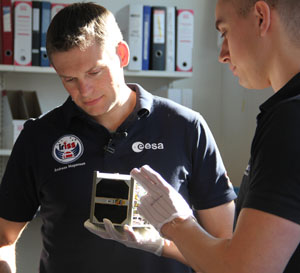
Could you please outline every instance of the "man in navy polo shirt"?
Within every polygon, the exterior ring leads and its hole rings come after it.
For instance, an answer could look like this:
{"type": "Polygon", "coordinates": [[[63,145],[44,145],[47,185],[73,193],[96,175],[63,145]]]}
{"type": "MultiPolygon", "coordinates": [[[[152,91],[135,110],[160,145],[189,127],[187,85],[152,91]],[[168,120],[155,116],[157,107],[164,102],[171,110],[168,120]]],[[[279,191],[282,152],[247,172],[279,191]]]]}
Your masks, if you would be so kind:
{"type": "Polygon", "coordinates": [[[131,272],[148,273],[191,272],[191,269],[182,263],[161,256],[162,245],[166,242],[159,237],[155,243],[146,247],[151,253],[129,248],[111,240],[105,240],[96,236],[84,228],[84,222],[89,216],[93,175],[93,171],[98,170],[102,172],[128,174],[133,167],[149,164],[159,171],[193,208],[197,217],[206,230],[218,237],[231,237],[235,194],[228,178],[212,134],[200,114],[165,99],[153,96],[137,84],[127,85],[124,80],[123,68],[128,64],[129,51],[113,15],[103,7],[90,3],[77,3],[69,6],[60,11],[51,22],[47,35],[47,52],[53,66],[70,96],[64,104],[41,117],[27,122],[12,151],[0,188],[0,272],[10,272],[8,266],[14,273],[14,244],[28,222],[32,220],[39,207],[42,220],[42,235],[43,243],[39,273],[80,272],[131,272]],[[6,260],[4,254],[12,259],[6,260]]]}

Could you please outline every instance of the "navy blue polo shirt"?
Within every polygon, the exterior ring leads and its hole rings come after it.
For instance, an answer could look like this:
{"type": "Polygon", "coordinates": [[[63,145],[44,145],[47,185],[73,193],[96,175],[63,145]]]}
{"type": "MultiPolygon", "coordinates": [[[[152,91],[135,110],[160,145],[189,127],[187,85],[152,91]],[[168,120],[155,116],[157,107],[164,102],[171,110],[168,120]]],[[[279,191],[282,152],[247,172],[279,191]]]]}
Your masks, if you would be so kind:
{"type": "MultiPolygon", "coordinates": [[[[260,106],[261,111],[257,118],[257,127],[251,149],[251,158],[243,179],[237,200],[236,211],[237,217],[243,207],[252,208],[279,216],[294,222],[300,225],[300,121],[300,73],[295,76],[281,89],[260,106]]],[[[299,245],[284,272],[287,273],[296,273],[300,272],[300,249],[299,245]]]]}
{"type": "Polygon", "coordinates": [[[137,94],[136,108],[113,134],[78,108],[69,97],[64,104],[41,117],[27,122],[14,147],[7,166],[0,189],[0,216],[11,221],[30,221],[40,205],[40,216],[43,221],[42,231],[43,245],[40,266],[40,273],[81,272],[117,272],[130,273],[134,272],[145,273],[191,272],[189,268],[176,261],[126,247],[116,242],[99,238],[84,228],[83,223],[89,218],[91,194],[94,170],[111,173],[129,174],[132,168],[147,164],[160,173],[169,183],[173,185],[196,210],[211,208],[233,200],[236,196],[230,183],[213,137],[204,119],[197,113],[168,100],[153,96],[138,85],[129,85],[137,94]]]}

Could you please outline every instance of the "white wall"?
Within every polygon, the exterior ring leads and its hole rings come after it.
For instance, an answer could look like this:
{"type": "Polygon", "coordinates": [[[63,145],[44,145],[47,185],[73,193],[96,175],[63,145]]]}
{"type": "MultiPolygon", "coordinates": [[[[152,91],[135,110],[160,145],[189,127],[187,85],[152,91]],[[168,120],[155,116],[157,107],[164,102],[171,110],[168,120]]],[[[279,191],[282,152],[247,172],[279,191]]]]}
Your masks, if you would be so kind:
{"type": "MultiPolygon", "coordinates": [[[[231,74],[227,67],[218,63],[217,33],[215,29],[214,12],[216,0],[153,0],[137,1],[121,0],[117,1],[103,0],[102,4],[115,13],[128,3],[142,3],[152,5],[175,5],[179,8],[190,8],[195,10],[194,62],[194,73],[191,79],[178,80],[171,82],[165,78],[157,80],[128,77],[127,80],[131,82],[135,81],[142,84],[145,88],[156,94],[165,96],[166,92],[160,89],[159,85],[182,88],[193,88],[193,109],[200,112],[207,121],[216,139],[229,174],[234,185],[239,185],[244,170],[249,158],[250,144],[255,128],[255,118],[258,111],[258,107],[272,92],[268,90],[260,91],[246,90],[238,85],[238,81],[231,74]]],[[[20,88],[30,90],[37,90],[43,111],[47,111],[59,104],[66,98],[66,94],[57,76],[40,74],[31,76],[25,73],[7,75],[7,89],[14,89],[20,88]]],[[[30,273],[37,272],[40,244],[40,219],[36,219],[24,233],[18,244],[17,253],[17,259],[20,273],[30,273]]]]}

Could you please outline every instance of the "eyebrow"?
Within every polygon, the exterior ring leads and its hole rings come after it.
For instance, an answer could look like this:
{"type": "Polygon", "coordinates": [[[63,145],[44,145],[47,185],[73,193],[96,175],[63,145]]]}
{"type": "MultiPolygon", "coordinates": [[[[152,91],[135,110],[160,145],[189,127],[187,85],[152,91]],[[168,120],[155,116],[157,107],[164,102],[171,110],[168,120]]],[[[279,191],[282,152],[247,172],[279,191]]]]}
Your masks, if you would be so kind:
{"type": "Polygon", "coordinates": [[[73,78],[75,77],[63,75],[57,74],[60,76],[58,77],[65,78],[73,78]]]}
{"type": "MultiPolygon", "coordinates": [[[[96,65],[86,71],[85,73],[88,73],[95,69],[99,67],[103,67],[102,63],[99,64],[101,65],[96,65]]],[[[59,76],[59,77],[66,78],[75,78],[72,76],[70,76],[57,73],[59,76]]]]}

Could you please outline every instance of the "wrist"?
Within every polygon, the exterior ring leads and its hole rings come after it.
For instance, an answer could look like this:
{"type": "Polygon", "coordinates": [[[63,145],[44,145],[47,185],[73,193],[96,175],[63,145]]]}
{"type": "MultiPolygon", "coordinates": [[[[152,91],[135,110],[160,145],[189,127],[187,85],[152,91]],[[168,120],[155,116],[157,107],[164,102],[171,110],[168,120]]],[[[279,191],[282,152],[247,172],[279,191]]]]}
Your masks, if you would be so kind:
{"type": "Polygon", "coordinates": [[[195,217],[191,215],[187,218],[186,219],[178,217],[173,219],[173,220],[163,225],[161,229],[161,233],[164,237],[165,238],[173,241],[174,238],[176,238],[178,233],[180,234],[187,229],[193,225],[198,224],[198,223],[195,217]]]}

